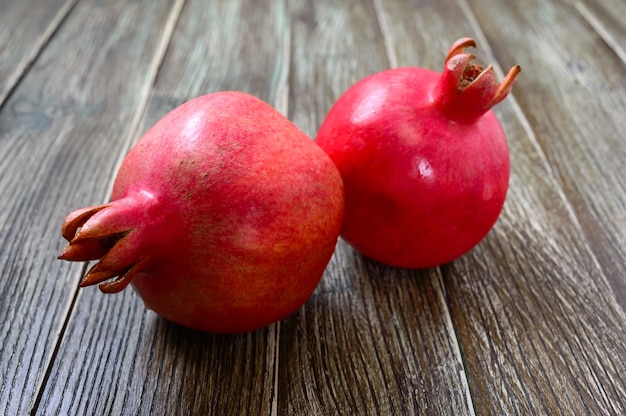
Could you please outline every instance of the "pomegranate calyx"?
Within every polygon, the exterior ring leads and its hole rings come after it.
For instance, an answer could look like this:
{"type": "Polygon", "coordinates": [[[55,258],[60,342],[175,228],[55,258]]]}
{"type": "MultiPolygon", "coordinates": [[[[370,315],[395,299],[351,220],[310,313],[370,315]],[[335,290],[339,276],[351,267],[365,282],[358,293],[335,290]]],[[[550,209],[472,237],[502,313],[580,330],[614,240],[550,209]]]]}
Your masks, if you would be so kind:
{"type": "Polygon", "coordinates": [[[502,101],[508,95],[511,90],[514,83],[518,76],[521,71],[521,67],[518,65],[514,65],[516,66],[512,67],[499,85],[497,90],[492,100],[492,105],[495,105],[502,101]]]}
{"type": "Polygon", "coordinates": [[[63,224],[62,233],[69,243],[57,258],[70,261],[76,261],[99,260],[84,277],[79,286],[83,287],[98,284],[101,291],[105,293],[114,293],[123,290],[131,281],[134,276],[142,269],[145,247],[142,243],[142,233],[132,213],[137,211],[137,204],[142,202],[135,199],[126,198],[98,206],[90,207],[75,211],[69,214],[63,224]],[[109,282],[105,281],[116,278],[109,282]]]}
{"type": "Polygon", "coordinates": [[[464,49],[470,47],[474,48],[477,46],[475,41],[472,38],[467,37],[461,38],[455,41],[450,48],[444,62],[448,62],[453,56],[463,53],[464,49]]]}
{"type": "Polygon", "coordinates": [[[101,292],[109,294],[113,293],[117,293],[125,289],[129,285],[136,274],[141,270],[140,266],[142,262],[140,262],[120,270],[100,270],[102,267],[102,263],[97,263],[84,277],[79,286],[84,287],[97,284],[101,292]],[[114,280],[110,281],[108,280],[115,278],[114,280]]]}
{"type": "Polygon", "coordinates": [[[464,52],[464,48],[477,46],[472,38],[462,38],[453,43],[446,57],[443,71],[440,77],[439,82],[435,84],[432,96],[435,107],[448,116],[452,120],[460,122],[472,122],[484,114],[501,101],[508,95],[521,69],[519,65],[514,66],[500,84],[497,80],[492,65],[485,67],[472,62],[477,56],[464,52]]]}
{"type": "Polygon", "coordinates": [[[108,207],[110,204],[102,204],[104,205],[86,207],[72,212],[66,217],[62,225],[62,235],[67,241],[71,241],[75,236],[77,232],[85,223],[85,222],[95,214],[103,209],[108,207]]]}

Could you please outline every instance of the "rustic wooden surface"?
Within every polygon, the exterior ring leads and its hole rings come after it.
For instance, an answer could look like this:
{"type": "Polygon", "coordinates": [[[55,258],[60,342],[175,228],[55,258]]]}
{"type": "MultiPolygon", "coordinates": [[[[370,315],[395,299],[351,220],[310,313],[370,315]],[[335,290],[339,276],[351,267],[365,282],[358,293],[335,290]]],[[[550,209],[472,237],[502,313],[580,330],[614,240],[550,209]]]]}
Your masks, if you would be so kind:
{"type": "Polygon", "coordinates": [[[413,415],[626,415],[626,65],[626,3],[620,0],[458,0],[353,0],[213,1],[191,0],[0,0],[0,415],[413,415]],[[192,97],[219,90],[244,90],[271,103],[312,137],[335,99],[357,79],[385,68],[410,65],[439,70],[450,43],[461,36],[475,37],[481,62],[494,62],[500,75],[515,63],[524,68],[511,96],[495,109],[508,134],[512,165],[510,189],[502,216],[485,240],[461,259],[439,268],[418,271],[389,268],[363,258],[341,240],[318,289],[306,305],[288,319],[253,333],[228,337],[193,332],[156,318],[131,290],[107,297],[94,288],[77,289],[86,265],[57,261],[56,256],[64,244],[59,226],[69,210],[106,201],[119,162],[145,130],[168,111],[192,97]]]}

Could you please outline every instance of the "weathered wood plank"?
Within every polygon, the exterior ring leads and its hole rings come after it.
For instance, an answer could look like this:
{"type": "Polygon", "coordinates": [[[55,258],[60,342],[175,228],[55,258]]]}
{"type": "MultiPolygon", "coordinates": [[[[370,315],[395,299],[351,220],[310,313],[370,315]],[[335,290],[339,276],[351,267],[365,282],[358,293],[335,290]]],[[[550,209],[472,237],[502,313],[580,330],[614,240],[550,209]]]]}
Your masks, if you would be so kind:
{"type": "MultiPolygon", "coordinates": [[[[281,326],[279,381],[279,414],[334,414],[385,415],[436,414],[467,415],[473,412],[457,342],[447,308],[438,270],[414,271],[394,269],[375,264],[355,252],[341,241],[321,284],[305,307],[281,326]]],[[[312,137],[330,106],[346,88],[365,75],[387,68],[389,64],[373,4],[361,2],[290,1],[293,32],[289,116],[312,137]]]]}
{"type": "Polygon", "coordinates": [[[626,2],[619,0],[586,1],[574,0],[567,0],[570,1],[583,18],[613,51],[620,59],[626,65],[626,24],[623,17],[626,16],[626,2]]]}
{"type": "MultiPolygon", "coordinates": [[[[189,331],[159,319],[144,307],[132,289],[113,296],[102,295],[95,287],[81,291],[44,393],[40,408],[43,414],[124,414],[169,415],[176,414],[221,415],[270,414],[276,400],[275,371],[280,325],[274,325],[253,333],[236,336],[216,336],[189,331]]],[[[196,96],[218,90],[242,90],[256,95],[286,112],[289,39],[286,11],[283,2],[272,2],[271,6],[243,1],[213,2],[191,0],[185,3],[150,95],[141,123],[132,141],[175,106],[196,96]]],[[[109,54],[123,57],[129,45],[120,42],[109,54]]],[[[131,142],[116,150],[125,153],[131,142]]]]}
{"type": "Polygon", "coordinates": [[[626,410],[626,339],[624,335],[626,300],[626,200],[622,166],[625,156],[623,56],[623,1],[580,2],[576,0],[515,2],[476,0],[454,2],[374,0],[370,2],[285,0],[268,4],[188,0],[161,66],[164,49],[183,2],[94,0],[41,2],[0,0],[0,375],[0,414],[26,414],[34,405],[40,414],[474,414],[516,414],[623,414],[626,410]],[[478,55],[507,67],[520,62],[524,70],[512,97],[496,108],[509,135],[513,168],[510,194],[501,219],[485,241],[465,257],[438,270],[414,271],[391,269],[362,258],[342,241],[318,290],[301,311],[281,323],[252,334],[231,337],[199,334],[154,318],[132,291],[106,297],[94,289],[75,292],[83,267],[54,260],[62,246],[58,225],[69,210],[105,199],[118,162],[141,132],[176,105],[204,92],[229,89],[249,91],[275,105],[312,136],[334,100],[356,79],[389,66],[418,65],[439,70],[450,41],[468,34],[479,40],[478,55]]]}
{"type": "Polygon", "coordinates": [[[417,414],[459,415],[474,414],[458,345],[445,301],[443,283],[436,271],[413,271],[392,269],[363,258],[341,241],[322,285],[299,313],[281,326],[279,415],[306,414],[412,415],[417,414]]]}
{"type": "MultiPolygon", "coordinates": [[[[0,187],[3,191],[0,201],[1,246],[0,267],[0,292],[2,300],[0,304],[0,413],[10,415],[25,414],[36,402],[37,391],[45,380],[47,368],[53,359],[58,338],[63,335],[65,318],[72,306],[82,265],[72,265],[55,259],[63,244],[60,235],[60,225],[65,214],[89,201],[98,202],[103,200],[120,146],[129,134],[129,124],[141,98],[138,93],[145,89],[146,77],[159,36],[159,32],[169,12],[169,2],[106,2],[84,0],[74,8],[66,23],[54,36],[2,108],[0,116],[0,187]],[[124,53],[111,53],[123,45],[124,53]]],[[[76,392],[65,391],[65,399],[71,398],[76,392]]],[[[79,354],[69,359],[83,361],[79,354]]]]}
{"type": "MultiPolygon", "coordinates": [[[[418,65],[440,70],[444,48],[459,36],[474,36],[479,44],[478,55],[494,61],[482,34],[481,27],[505,69],[517,63],[522,64],[523,72],[514,92],[523,109],[523,114],[512,97],[495,108],[508,133],[512,162],[512,174],[508,198],[501,218],[487,238],[472,252],[442,269],[449,306],[461,346],[477,414],[621,414],[624,410],[625,384],[620,377],[625,365],[626,347],[623,331],[626,320],[616,300],[616,294],[607,280],[610,274],[601,268],[591,249],[591,240],[583,235],[579,220],[554,175],[569,164],[562,159],[580,160],[585,153],[598,157],[601,152],[578,146],[572,136],[587,136],[578,131],[581,122],[561,116],[560,109],[571,96],[570,89],[581,89],[573,83],[567,87],[557,80],[571,63],[576,67],[577,59],[568,60],[574,45],[585,52],[584,68],[593,69],[588,59],[599,59],[596,65],[606,64],[597,78],[614,81],[619,72],[605,66],[611,60],[605,52],[593,52],[583,39],[575,39],[573,33],[580,33],[582,38],[589,34],[589,28],[571,27],[572,17],[548,2],[516,3],[473,0],[471,11],[463,1],[461,7],[439,4],[425,5],[421,2],[381,2],[388,21],[395,22],[388,27],[399,65],[418,65]],[[564,155],[547,160],[537,142],[539,135],[551,142],[553,151],[564,155]],[[561,33],[569,39],[553,39],[560,28],[568,28],[561,33]],[[538,130],[529,129],[527,115],[538,130]],[[552,41],[559,46],[546,47],[552,41]]],[[[603,101],[616,105],[617,93],[612,97],[604,91],[600,94],[583,94],[590,101],[585,105],[577,100],[577,108],[589,111],[592,106],[606,107],[603,101]]],[[[614,108],[600,118],[606,127],[595,134],[608,134],[611,148],[615,149],[615,129],[616,112],[614,108]]],[[[591,171],[576,175],[584,187],[597,186],[598,174],[591,171]]],[[[612,183],[620,169],[612,159],[603,171],[612,183]]],[[[621,248],[613,248],[617,260],[625,258],[621,248]]],[[[594,202],[580,200],[576,204],[593,207],[594,202]]],[[[610,219],[618,219],[622,215],[613,208],[610,219]]],[[[620,197],[602,195],[610,201],[620,197]]],[[[567,197],[573,193],[566,187],[567,197]]],[[[605,206],[603,200],[594,203],[605,206]]]]}
{"type": "MultiPolygon", "coordinates": [[[[626,311],[626,226],[626,181],[623,174],[623,164],[626,159],[626,126],[624,122],[626,81],[623,76],[626,66],[600,38],[589,33],[590,28],[572,9],[557,1],[537,4],[527,8],[494,8],[484,2],[471,2],[481,15],[487,16],[488,9],[493,13],[500,12],[499,18],[508,22],[510,30],[503,32],[503,36],[494,36],[492,43],[494,50],[506,64],[515,59],[524,60],[536,76],[523,77],[519,86],[519,102],[533,127],[538,141],[567,196],[622,309],[626,311]],[[514,30],[534,22],[543,22],[535,25],[534,36],[526,41],[533,47],[515,51],[526,42],[513,35],[514,30]]],[[[497,30],[486,18],[479,21],[488,32],[497,30]]]]}
{"type": "Polygon", "coordinates": [[[41,2],[36,0],[14,1],[0,1],[0,107],[5,100],[10,91],[16,86],[34,60],[76,2],[76,0],[56,0],[41,2]]]}

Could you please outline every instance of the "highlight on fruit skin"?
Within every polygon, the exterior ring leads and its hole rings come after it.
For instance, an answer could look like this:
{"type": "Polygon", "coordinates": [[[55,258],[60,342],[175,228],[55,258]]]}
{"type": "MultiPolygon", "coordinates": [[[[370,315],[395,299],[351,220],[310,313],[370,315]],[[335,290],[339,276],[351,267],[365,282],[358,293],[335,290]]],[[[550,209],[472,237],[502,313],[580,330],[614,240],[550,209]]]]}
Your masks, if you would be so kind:
{"type": "Polygon", "coordinates": [[[442,72],[416,67],[401,67],[375,73],[355,83],[334,103],[321,125],[315,140],[327,153],[338,168],[344,181],[346,204],[341,236],[362,255],[394,267],[423,268],[439,266],[460,257],[479,243],[494,225],[502,210],[508,188],[510,165],[508,147],[504,129],[491,109],[508,95],[521,70],[516,64],[499,84],[491,64],[485,68],[474,63],[476,56],[465,52],[465,48],[477,46],[472,38],[461,38],[453,43],[445,57],[442,72]]]}
{"type": "Polygon", "coordinates": [[[131,285],[149,308],[165,319],[196,330],[221,333],[238,333],[256,330],[286,317],[302,306],[316,287],[334,251],[342,222],[344,205],[343,185],[339,172],[328,156],[306,135],[277,111],[256,97],[241,92],[225,91],[196,98],[176,108],[162,118],[133,146],[116,175],[110,202],[73,211],[63,222],[62,235],[69,242],[58,258],[70,261],[97,261],[81,282],[81,287],[98,284],[103,293],[116,293],[131,285]]]}

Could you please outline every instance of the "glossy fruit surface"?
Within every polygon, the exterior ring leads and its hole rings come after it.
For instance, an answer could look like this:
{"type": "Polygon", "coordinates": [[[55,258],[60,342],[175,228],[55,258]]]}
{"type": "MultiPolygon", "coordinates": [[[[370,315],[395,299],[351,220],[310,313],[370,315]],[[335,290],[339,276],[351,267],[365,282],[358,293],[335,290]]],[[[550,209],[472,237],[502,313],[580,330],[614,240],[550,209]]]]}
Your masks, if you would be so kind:
{"type": "Polygon", "coordinates": [[[110,203],[78,210],[68,215],[62,227],[63,235],[69,242],[59,258],[76,261],[99,260],[87,274],[81,285],[99,284],[103,293],[119,292],[131,283],[147,306],[166,319],[202,331],[230,333],[255,330],[285,317],[299,308],[308,298],[318,283],[334,250],[341,225],[344,203],[341,177],[331,160],[313,141],[269,105],[252,96],[237,92],[221,92],[196,98],[173,110],[151,128],[130,151],[118,171],[110,203]]]}
{"type": "Polygon", "coordinates": [[[374,74],[354,84],[335,103],[320,127],[316,141],[327,153],[339,168],[344,181],[346,196],[346,206],[342,237],[364,255],[380,262],[397,267],[423,268],[441,265],[461,256],[477,244],[493,226],[502,210],[508,186],[510,167],[508,148],[504,130],[491,108],[505,98],[520,70],[519,66],[513,67],[501,84],[497,83],[491,66],[484,68],[471,62],[476,57],[463,52],[464,48],[476,45],[472,39],[462,38],[453,44],[445,60],[443,73],[411,67],[393,69],[374,74]]]}

